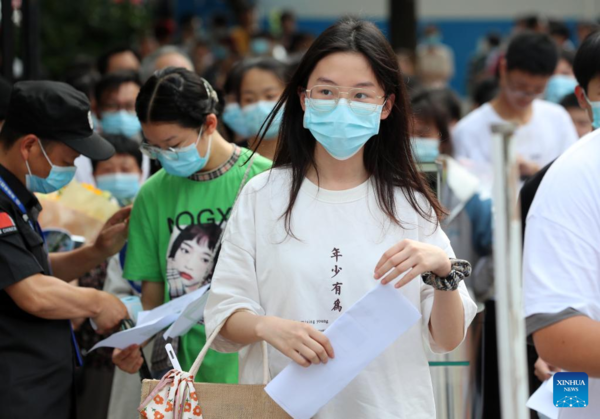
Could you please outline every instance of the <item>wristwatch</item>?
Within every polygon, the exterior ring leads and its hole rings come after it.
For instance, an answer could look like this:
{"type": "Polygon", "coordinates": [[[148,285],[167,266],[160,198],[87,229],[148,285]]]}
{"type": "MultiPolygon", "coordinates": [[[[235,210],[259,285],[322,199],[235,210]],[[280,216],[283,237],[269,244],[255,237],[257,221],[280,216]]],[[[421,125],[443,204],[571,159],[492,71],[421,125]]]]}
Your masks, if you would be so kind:
{"type": "Polygon", "coordinates": [[[460,282],[467,278],[471,275],[472,269],[470,262],[458,259],[450,259],[451,265],[451,270],[448,276],[444,277],[439,277],[431,272],[426,272],[421,275],[424,283],[433,287],[438,290],[445,291],[453,291],[457,289],[460,282]]]}

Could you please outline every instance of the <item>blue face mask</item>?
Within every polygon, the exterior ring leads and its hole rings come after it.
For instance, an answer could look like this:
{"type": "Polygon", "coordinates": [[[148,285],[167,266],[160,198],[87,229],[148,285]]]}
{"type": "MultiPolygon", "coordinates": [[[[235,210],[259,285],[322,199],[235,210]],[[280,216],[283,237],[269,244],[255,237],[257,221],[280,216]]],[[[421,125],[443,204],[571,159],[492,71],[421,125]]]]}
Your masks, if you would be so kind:
{"type": "Polygon", "coordinates": [[[158,155],[158,159],[163,167],[169,174],[180,177],[188,177],[204,168],[209,160],[212,141],[212,135],[209,139],[206,156],[201,157],[197,149],[197,145],[202,135],[202,128],[195,143],[181,149],[167,150],[162,150],[158,155]]]}
{"type": "Polygon", "coordinates": [[[545,100],[558,104],[563,98],[569,94],[573,93],[577,85],[577,82],[575,78],[563,75],[556,75],[552,76],[548,82],[545,93],[545,100]]]}
{"type": "MultiPolygon", "coordinates": [[[[338,104],[333,110],[326,112],[319,112],[311,107],[310,101],[321,102],[331,102],[327,100],[317,100],[305,98],[304,127],[308,129],[319,143],[335,158],[339,160],[346,160],[353,156],[365,145],[368,140],[379,132],[380,122],[383,105],[378,105],[373,113],[358,114],[352,110],[345,99],[340,99],[338,104]]],[[[362,105],[358,103],[353,103],[353,107],[360,109],[362,105]]]]}
{"type": "Polygon", "coordinates": [[[121,134],[130,138],[139,134],[141,130],[141,125],[135,113],[131,113],[124,110],[116,112],[106,112],[102,114],[101,124],[103,133],[108,134],[121,134]]]}
{"type": "Polygon", "coordinates": [[[46,159],[51,166],[51,170],[47,178],[41,178],[32,174],[28,163],[26,160],[26,165],[29,173],[26,176],[26,187],[32,192],[34,192],[46,194],[54,192],[67,185],[74,178],[76,170],[76,166],[65,167],[61,167],[53,165],[46,153],[42,145],[41,141],[38,140],[41,149],[46,159]]]}
{"type": "Polygon", "coordinates": [[[590,106],[592,110],[593,116],[593,118],[592,125],[594,129],[599,129],[600,127],[600,102],[596,101],[592,102],[588,98],[586,93],[585,96],[587,102],[590,106]]]}
{"type": "Polygon", "coordinates": [[[230,103],[225,106],[222,117],[225,124],[237,134],[245,138],[251,135],[246,128],[244,118],[241,107],[238,103],[230,103]]]}
{"type": "Polygon", "coordinates": [[[423,43],[426,45],[431,46],[440,45],[442,40],[442,36],[439,34],[432,34],[424,37],[423,43]]]}
{"type": "Polygon", "coordinates": [[[250,47],[252,54],[256,56],[260,56],[268,54],[270,49],[270,43],[267,39],[261,38],[255,38],[257,39],[253,39],[250,43],[250,47]]]}
{"type": "Polygon", "coordinates": [[[439,148],[440,140],[433,138],[412,138],[413,151],[414,155],[418,163],[426,163],[435,162],[439,155],[439,148]]]}
{"type": "Polygon", "coordinates": [[[96,177],[96,186],[101,190],[110,192],[120,203],[126,200],[132,200],[137,194],[140,188],[140,178],[139,174],[133,173],[114,173],[110,174],[100,175],[96,177]]]}
{"type": "Polygon", "coordinates": [[[229,56],[229,49],[226,47],[222,45],[216,45],[212,50],[213,57],[217,60],[224,60],[228,58],[229,56]]]}
{"type": "MultiPolygon", "coordinates": [[[[244,124],[249,135],[253,137],[259,133],[261,127],[273,110],[277,102],[273,101],[262,101],[245,106],[242,108],[242,112],[244,119],[244,124]]],[[[278,135],[283,113],[283,108],[281,108],[266,133],[265,139],[276,139],[278,135]]]]}

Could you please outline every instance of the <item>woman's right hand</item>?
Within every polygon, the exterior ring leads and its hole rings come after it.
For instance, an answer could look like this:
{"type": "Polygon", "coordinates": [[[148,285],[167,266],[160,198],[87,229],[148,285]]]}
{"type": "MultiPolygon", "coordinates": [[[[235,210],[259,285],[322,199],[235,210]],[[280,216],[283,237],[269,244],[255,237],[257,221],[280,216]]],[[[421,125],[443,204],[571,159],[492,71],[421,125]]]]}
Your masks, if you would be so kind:
{"type": "Polygon", "coordinates": [[[271,345],[298,364],[304,367],[308,367],[313,364],[327,363],[330,358],[334,359],[334,351],[328,338],[323,334],[310,325],[305,323],[268,316],[263,316],[256,326],[256,333],[258,337],[271,345]]]}

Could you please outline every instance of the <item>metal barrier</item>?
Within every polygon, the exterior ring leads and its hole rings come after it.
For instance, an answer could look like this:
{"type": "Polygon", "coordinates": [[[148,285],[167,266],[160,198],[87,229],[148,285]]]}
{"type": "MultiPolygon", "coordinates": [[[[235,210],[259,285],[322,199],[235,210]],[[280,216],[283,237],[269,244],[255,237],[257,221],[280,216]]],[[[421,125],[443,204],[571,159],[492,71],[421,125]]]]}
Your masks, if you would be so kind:
{"type": "Polygon", "coordinates": [[[493,197],[494,203],[494,270],[497,314],[497,335],[499,362],[501,403],[502,417],[508,419],[528,419],[529,413],[526,404],[528,393],[528,384],[525,342],[525,327],[522,304],[521,258],[522,248],[521,220],[517,204],[520,176],[513,134],[516,128],[513,124],[492,125],[493,141],[494,175],[493,197]]]}

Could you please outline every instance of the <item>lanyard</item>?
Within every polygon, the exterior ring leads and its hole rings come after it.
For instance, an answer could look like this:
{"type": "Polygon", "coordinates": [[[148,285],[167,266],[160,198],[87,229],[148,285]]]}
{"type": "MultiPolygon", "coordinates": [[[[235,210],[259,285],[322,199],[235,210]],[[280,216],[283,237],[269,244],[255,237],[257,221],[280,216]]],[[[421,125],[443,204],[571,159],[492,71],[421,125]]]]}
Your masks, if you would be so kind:
{"type": "MultiPolygon", "coordinates": [[[[25,221],[29,223],[30,227],[40,235],[44,241],[45,246],[45,238],[41,228],[38,222],[34,223],[29,217],[25,207],[5,181],[0,175],[0,188],[12,201],[18,208],[22,214],[25,221]]],[[[74,347],[77,364],[82,367],[83,362],[75,336],[73,328],[71,322],[69,321],[71,333],[72,342],[74,347]]]]}
{"type": "Polygon", "coordinates": [[[29,224],[31,228],[39,234],[45,242],[44,236],[40,226],[38,222],[34,223],[29,217],[26,209],[22,202],[18,198],[2,177],[0,175],[0,188],[12,201],[18,208],[22,214],[25,221],[29,224]]]}

